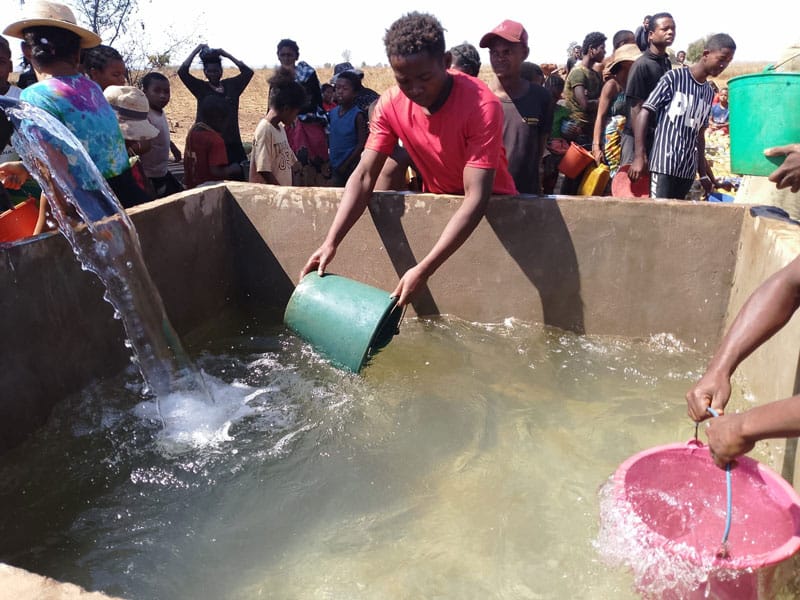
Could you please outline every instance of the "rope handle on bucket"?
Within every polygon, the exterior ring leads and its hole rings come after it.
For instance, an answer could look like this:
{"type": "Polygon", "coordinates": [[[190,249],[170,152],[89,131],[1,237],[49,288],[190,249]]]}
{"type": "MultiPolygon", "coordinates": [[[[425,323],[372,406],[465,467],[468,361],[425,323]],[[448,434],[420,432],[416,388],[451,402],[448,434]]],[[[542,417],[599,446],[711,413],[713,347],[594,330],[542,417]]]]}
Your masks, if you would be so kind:
{"type": "MultiPolygon", "coordinates": [[[[728,539],[731,527],[732,513],[732,486],[731,465],[730,461],[726,466],[726,486],[727,490],[726,497],[726,518],[724,531],[720,547],[717,552],[718,558],[728,558],[730,554],[728,546],[728,539]]],[[[714,409],[709,406],[706,410],[714,417],[718,417],[719,413],[714,409]]],[[[697,426],[696,428],[695,437],[697,437],[697,426]]]]}

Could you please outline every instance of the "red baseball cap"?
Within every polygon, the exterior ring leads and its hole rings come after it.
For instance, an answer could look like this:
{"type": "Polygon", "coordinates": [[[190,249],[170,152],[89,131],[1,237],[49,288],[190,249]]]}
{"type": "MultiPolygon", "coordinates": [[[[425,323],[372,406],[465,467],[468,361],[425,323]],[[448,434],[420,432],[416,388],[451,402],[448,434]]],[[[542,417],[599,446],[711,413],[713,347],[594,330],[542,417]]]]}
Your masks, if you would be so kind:
{"type": "Polygon", "coordinates": [[[480,39],[479,46],[482,48],[488,48],[493,37],[499,37],[513,43],[521,43],[526,46],[528,45],[528,34],[521,23],[511,20],[504,20],[504,21],[480,39]]]}

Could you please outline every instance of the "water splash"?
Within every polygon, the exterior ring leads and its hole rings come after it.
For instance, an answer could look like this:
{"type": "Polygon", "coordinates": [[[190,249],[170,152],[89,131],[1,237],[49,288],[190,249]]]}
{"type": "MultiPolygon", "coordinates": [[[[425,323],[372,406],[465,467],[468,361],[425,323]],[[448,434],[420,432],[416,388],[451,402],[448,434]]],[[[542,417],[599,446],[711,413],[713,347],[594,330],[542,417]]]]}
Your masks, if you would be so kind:
{"type": "Polygon", "coordinates": [[[138,236],[133,224],[82,145],[64,125],[49,113],[33,106],[7,99],[0,99],[0,107],[14,128],[12,139],[16,151],[47,197],[54,217],[62,234],[66,237],[83,268],[96,274],[106,287],[104,298],[111,303],[124,326],[135,361],[150,391],[160,398],[176,393],[190,393],[208,402],[214,402],[201,374],[190,361],[169,321],[160,296],[145,265],[138,236]]]}

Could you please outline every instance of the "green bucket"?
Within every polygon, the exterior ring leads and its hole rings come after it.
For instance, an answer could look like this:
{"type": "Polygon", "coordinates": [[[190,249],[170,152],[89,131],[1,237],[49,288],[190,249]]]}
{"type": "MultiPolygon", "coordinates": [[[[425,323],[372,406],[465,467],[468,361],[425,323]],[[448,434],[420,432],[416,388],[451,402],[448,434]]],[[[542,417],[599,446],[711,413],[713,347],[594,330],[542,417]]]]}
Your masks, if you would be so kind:
{"type": "Polygon", "coordinates": [[[319,275],[314,271],[305,276],[295,289],[285,310],[284,323],[294,332],[309,343],[336,366],[358,373],[372,355],[389,343],[398,330],[402,312],[395,298],[385,291],[345,277],[332,274],[319,275]]]}
{"type": "Polygon", "coordinates": [[[731,172],[743,175],[768,176],[782,163],[785,157],[767,157],[762,153],[765,148],[800,142],[800,73],[766,71],[732,78],[728,83],[729,91],[729,119],[731,172]]]}

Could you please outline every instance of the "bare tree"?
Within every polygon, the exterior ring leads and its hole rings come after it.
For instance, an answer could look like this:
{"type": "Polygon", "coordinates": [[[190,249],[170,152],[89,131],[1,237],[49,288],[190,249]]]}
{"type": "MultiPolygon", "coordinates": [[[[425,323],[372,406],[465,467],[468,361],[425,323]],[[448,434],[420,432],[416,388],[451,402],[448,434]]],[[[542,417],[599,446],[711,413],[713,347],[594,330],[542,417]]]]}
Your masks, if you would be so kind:
{"type": "Polygon", "coordinates": [[[129,25],[133,22],[138,9],[138,0],[72,0],[78,13],[84,17],[91,30],[99,35],[107,45],[114,45],[118,38],[128,32],[129,25]]]}
{"type": "Polygon", "coordinates": [[[341,55],[344,62],[350,62],[351,56],[351,52],[349,49],[345,49],[342,53],[341,55]]]}

